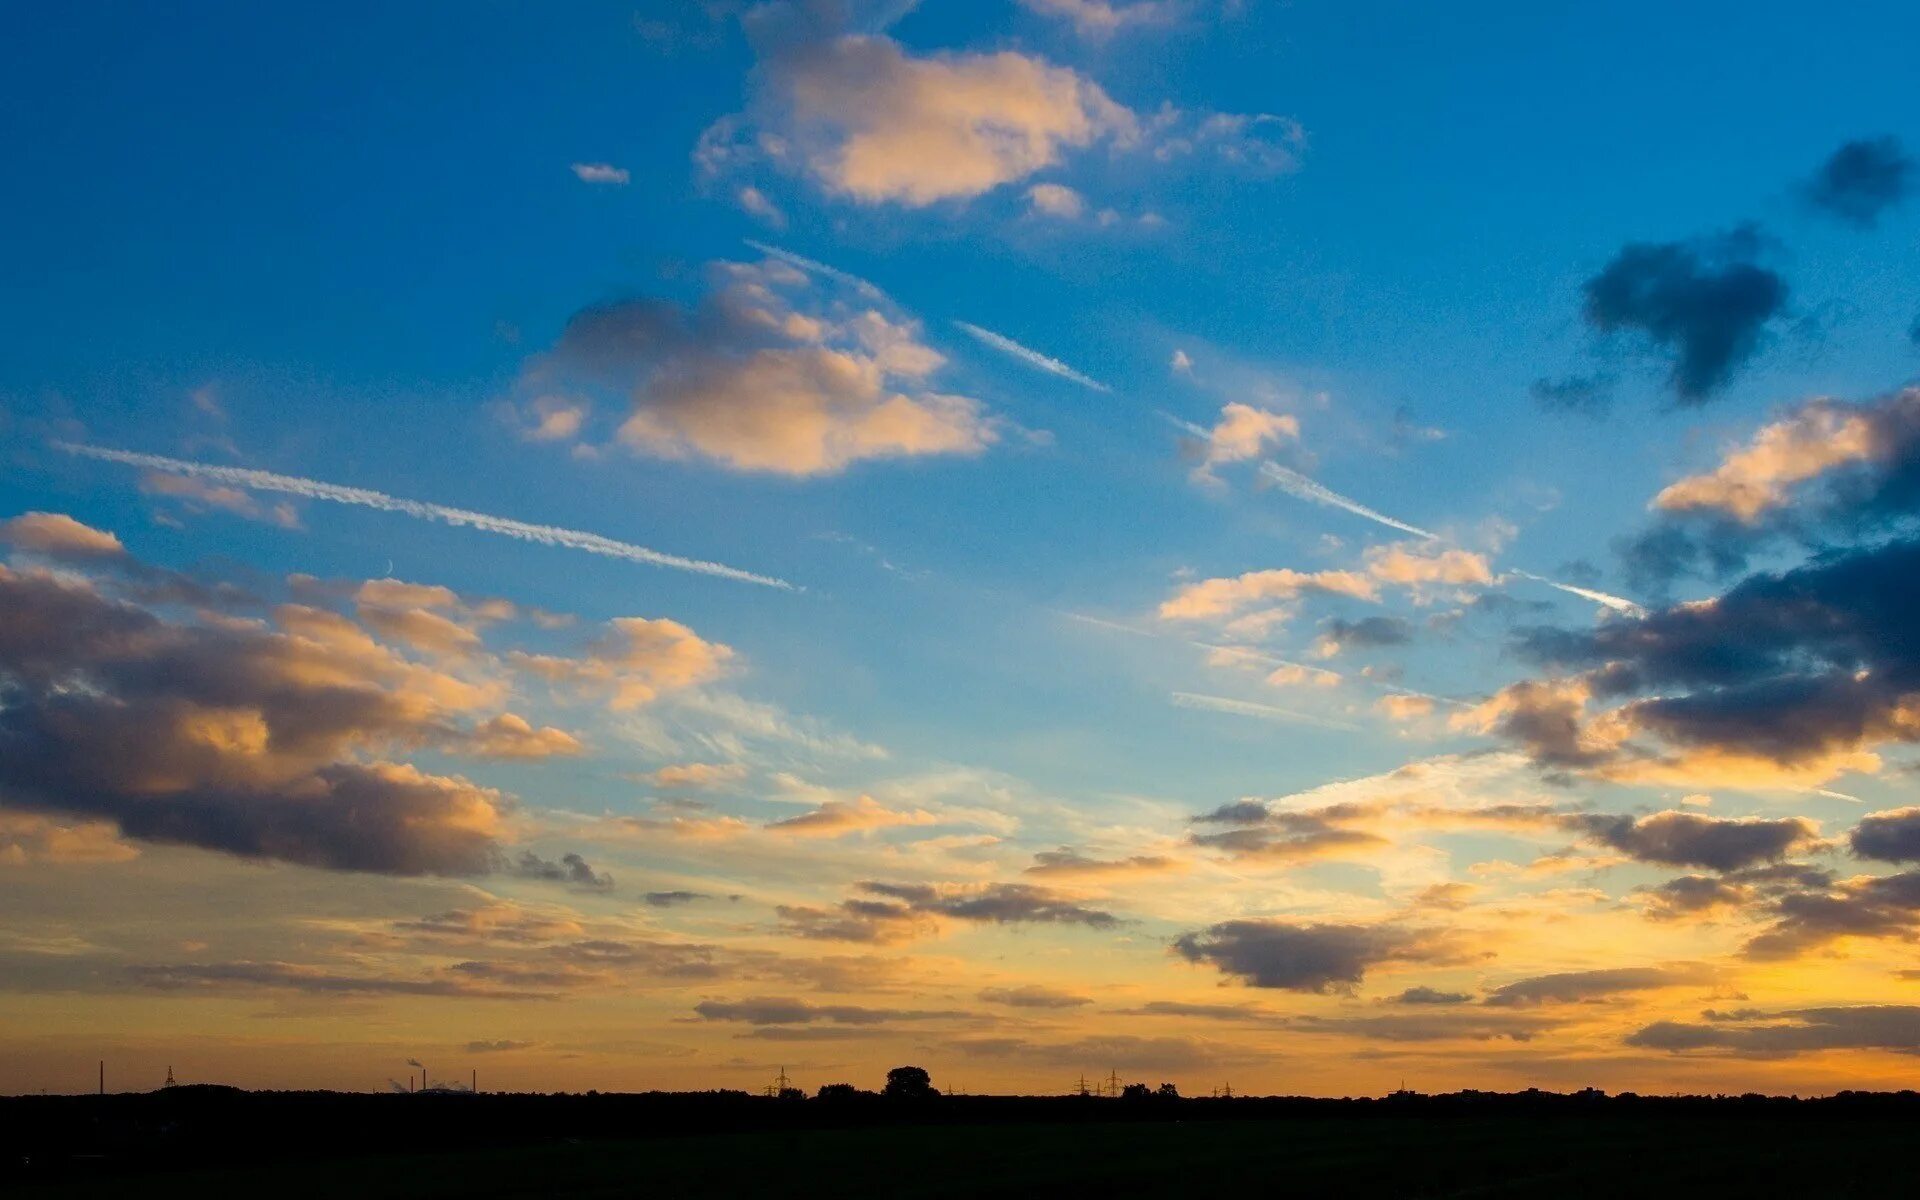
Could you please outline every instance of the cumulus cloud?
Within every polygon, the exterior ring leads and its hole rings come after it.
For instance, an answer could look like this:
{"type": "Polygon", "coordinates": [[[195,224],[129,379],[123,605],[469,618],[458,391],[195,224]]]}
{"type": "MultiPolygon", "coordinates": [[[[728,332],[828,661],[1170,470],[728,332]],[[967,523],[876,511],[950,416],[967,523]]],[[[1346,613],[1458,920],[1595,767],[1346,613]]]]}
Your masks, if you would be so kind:
{"type": "Polygon", "coordinates": [[[1703,509],[1714,509],[1750,525],[1762,514],[1785,503],[1793,486],[1839,466],[1867,459],[1876,449],[1876,427],[1864,414],[1834,405],[1816,404],[1803,407],[1784,420],[1764,426],[1748,445],[1730,454],[1710,473],[1684,478],[1664,488],[1654,499],[1653,508],[1670,512],[1703,509]]]}
{"type": "Polygon", "coordinates": [[[1837,148],[1801,190],[1805,201],[1818,212],[1860,228],[1872,228],[1884,212],[1903,201],[1911,193],[1917,173],[1915,161],[1894,136],[1850,141],[1837,148]]]}
{"type": "Polygon", "coordinates": [[[1567,817],[1567,822],[1594,840],[1640,861],[1672,866],[1694,866],[1728,873],[1773,861],[1820,845],[1817,826],[1804,818],[1717,818],[1681,811],[1666,811],[1639,818],[1588,814],[1567,817]]]}
{"type": "Polygon", "coordinates": [[[734,656],[731,647],[704,639],[688,627],[672,619],[635,617],[610,620],[606,633],[589,644],[577,658],[512,651],[507,659],[524,671],[589,694],[605,696],[615,712],[639,708],[665,695],[717,680],[726,673],[734,656]]]}
{"type": "Polygon", "coordinates": [[[999,438],[997,426],[973,399],[936,390],[929,382],[946,360],[920,340],[919,324],[874,295],[838,305],[815,291],[805,271],[778,259],[758,265],[722,264],[712,270],[713,285],[703,303],[690,310],[665,301],[637,299],[602,304],[575,314],[552,349],[526,364],[518,387],[533,394],[604,392],[624,397],[630,408],[617,433],[618,442],[638,453],[669,459],[697,458],[735,470],[801,477],[833,474],[865,460],[979,454],[999,438]]]}
{"type": "Polygon", "coordinates": [[[1138,855],[1117,859],[1098,859],[1065,848],[1058,850],[1037,852],[1032,863],[1024,873],[1043,878],[1098,880],[1162,874],[1183,870],[1186,864],[1177,859],[1163,855],[1138,855]]]}
{"type": "Polygon", "coordinates": [[[1300,430],[1298,419],[1290,415],[1275,413],[1239,402],[1229,402],[1222,407],[1218,421],[1209,429],[1180,423],[1193,435],[1189,450],[1196,462],[1190,476],[1196,483],[1219,484],[1215,467],[1259,458],[1272,446],[1284,441],[1298,441],[1300,430]]]}
{"type": "Polygon", "coordinates": [[[1717,598],[1671,606],[1637,621],[1611,621],[1586,630],[1534,629],[1521,636],[1520,651],[1553,671],[1583,670],[1578,677],[1511,687],[1485,709],[1482,723],[1522,742],[1543,762],[1561,766],[1603,766],[1612,777],[1705,786],[1818,785],[1846,770],[1876,770],[1879,744],[1920,740],[1920,712],[1909,698],[1920,688],[1920,660],[1906,631],[1908,598],[1920,583],[1920,543],[1898,540],[1832,554],[1790,571],[1754,573],[1717,598]],[[1669,749],[1651,757],[1626,749],[1629,736],[1657,739],[1669,749]],[[1636,697],[1591,717],[1585,712],[1588,700],[1636,697]]]}
{"type": "Polygon", "coordinates": [[[1698,404],[1712,398],[1759,349],[1768,323],[1784,310],[1790,289],[1779,275],[1756,262],[1764,242],[1756,227],[1744,226],[1730,233],[1686,242],[1628,244],[1584,286],[1586,323],[1599,334],[1635,333],[1670,363],[1670,382],[1680,404],[1698,404]]]}
{"type": "Polygon", "coordinates": [[[914,207],[974,197],[1058,164],[1066,154],[1104,140],[1127,141],[1139,135],[1136,117],[1090,80],[1068,68],[1015,52],[914,56],[885,36],[850,35],[796,47],[767,66],[770,95],[765,110],[777,139],[775,154],[789,156],[826,191],[866,204],[892,202],[914,207]]]}
{"type": "Polygon", "coordinates": [[[55,558],[80,559],[114,559],[126,555],[125,547],[116,535],[84,524],[64,514],[41,512],[28,512],[0,523],[0,539],[19,549],[55,558]]]}
{"type": "Polygon", "coordinates": [[[1920,807],[1905,807],[1873,814],[1862,819],[1848,835],[1848,844],[1853,853],[1859,857],[1895,862],[1920,862],[1920,807]]]}
{"type": "Polygon", "coordinates": [[[1121,922],[1112,913],[1086,906],[1060,892],[1040,886],[1021,883],[959,884],[908,884],[866,880],[857,885],[857,895],[832,908],[782,906],[776,910],[786,933],[803,938],[885,944],[907,940],[937,929],[942,920],[1008,925],[1021,924],[1077,925],[1101,929],[1116,928],[1121,922]]]}
{"type": "Polygon", "coordinates": [[[1251,986],[1307,992],[1351,991],[1372,967],[1394,961],[1421,961],[1435,956],[1431,935],[1395,927],[1331,923],[1295,923],[1274,919],[1242,919],[1228,921],[1176,937],[1173,952],[1189,961],[1207,964],[1251,986]]]}

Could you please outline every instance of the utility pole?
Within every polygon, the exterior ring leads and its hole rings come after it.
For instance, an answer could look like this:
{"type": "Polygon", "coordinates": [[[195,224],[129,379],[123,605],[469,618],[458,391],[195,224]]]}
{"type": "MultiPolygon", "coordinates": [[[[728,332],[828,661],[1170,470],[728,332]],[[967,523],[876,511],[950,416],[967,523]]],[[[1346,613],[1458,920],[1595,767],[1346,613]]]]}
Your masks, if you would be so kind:
{"type": "Polygon", "coordinates": [[[104,1060],[100,1060],[99,1067],[99,1075],[98,1094],[104,1097],[104,1060]]]}

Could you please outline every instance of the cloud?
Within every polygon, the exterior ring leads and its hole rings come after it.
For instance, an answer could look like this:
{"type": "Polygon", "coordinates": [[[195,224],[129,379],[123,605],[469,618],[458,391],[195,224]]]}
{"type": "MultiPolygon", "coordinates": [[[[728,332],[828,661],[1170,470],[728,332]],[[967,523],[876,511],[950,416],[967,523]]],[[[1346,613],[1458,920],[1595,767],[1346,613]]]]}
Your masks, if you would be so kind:
{"type": "Polygon", "coordinates": [[[1711,398],[1758,349],[1768,322],[1783,312],[1789,289],[1782,277],[1756,263],[1763,239],[1755,226],[1743,226],[1727,234],[1685,242],[1627,244],[1600,272],[1585,283],[1585,322],[1599,334],[1636,333],[1670,361],[1670,381],[1681,405],[1699,404],[1711,398]]]}
{"type": "Polygon", "coordinates": [[[190,476],[151,471],[142,474],[139,487],[144,494],[174,499],[190,511],[199,512],[218,510],[252,520],[264,521],[288,529],[299,528],[299,520],[293,506],[284,503],[267,508],[245,491],[235,487],[218,485],[190,476]]]}
{"type": "Polygon", "coordinates": [[[1681,964],[1657,967],[1625,967],[1556,973],[1517,980],[1491,990],[1482,1002],[1488,1005],[1508,1007],[1588,1002],[1625,993],[1712,983],[1718,975],[1713,969],[1701,964],[1681,964]]]}
{"type": "MultiPolygon", "coordinates": [[[[1683,478],[1658,492],[1651,507],[1671,513],[1710,508],[1750,526],[1763,514],[1785,504],[1794,486],[1838,467],[1873,458],[1883,449],[1882,428],[1864,412],[1833,404],[1817,403],[1802,407],[1783,420],[1762,427],[1748,445],[1729,454],[1712,472],[1683,478]]],[[[1910,389],[1902,395],[1902,405],[1920,405],[1920,389],[1910,389]]]]}
{"type": "Polygon", "coordinates": [[[1784,858],[1793,853],[1817,847],[1820,843],[1817,827],[1804,818],[1717,818],[1678,810],[1661,812],[1640,818],[1583,814],[1566,817],[1567,823],[1594,840],[1640,861],[1672,866],[1695,866],[1723,872],[1735,871],[1784,858]]]}
{"type": "Polygon", "coordinates": [[[1162,855],[1136,855],[1121,859],[1104,860],[1093,858],[1064,848],[1059,850],[1036,852],[1033,864],[1025,869],[1026,874],[1043,878],[1096,880],[1164,874],[1184,870],[1186,864],[1177,859],[1162,855]]]}
{"type": "Polygon", "coordinates": [[[1027,194],[1030,210],[1035,214],[1066,220],[1077,220],[1085,215],[1087,207],[1084,197],[1071,187],[1054,183],[1035,184],[1027,190],[1027,194]]]}
{"type": "Polygon", "coordinates": [[[659,908],[670,908],[711,898],[707,894],[685,890],[647,892],[641,897],[648,906],[659,908]]]}
{"type": "Polygon", "coordinates": [[[722,678],[735,656],[731,647],[704,639],[682,623],[669,619],[628,617],[608,621],[606,633],[589,644],[578,658],[512,651],[507,657],[514,666],[557,684],[564,684],[590,695],[604,695],[616,712],[642,707],[667,694],[683,691],[722,678]]]}
{"type": "Polygon", "coordinates": [[[1193,818],[1196,825],[1234,827],[1191,835],[1193,845],[1221,850],[1237,860],[1296,862],[1329,860],[1369,862],[1423,831],[1469,829],[1515,832],[1537,832],[1557,828],[1561,817],[1548,805],[1492,803],[1468,794],[1454,801],[1423,786],[1424,771],[1404,770],[1374,779],[1331,785],[1269,804],[1251,800],[1238,801],[1193,818]]]}
{"type": "Polygon", "coordinates": [[[1529,580],[1600,605],[1615,612],[1634,617],[1644,616],[1647,610],[1641,605],[1631,600],[1588,587],[1565,583],[1516,569],[1506,572],[1511,576],[1529,580]]]}
{"type": "Polygon", "coordinates": [[[1162,28],[1173,24],[1183,15],[1184,6],[1174,0],[1018,0],[1029,11],[1069,21],[1080,35],[1092,39],[1103,39],[1131,29],[1162,28]]]}
{"type": "Polygon", "coordinates": [[[533,760],[581,754],[585,748],[577,738],[563,730],[550,726],[535,728],[525,719],[513,713],[502,713],[475,727],[468,745],[472,752],[488,758],[533,760]]]}
{"type": "Polygon", "coordinates": [[[557,861],[545,859],[531,850],[524,850],[513,862],[513,872],[523,878],[565,883],[577,888],[592,891],[610,891],[615,885],[611,875],[596,870],[577,852],[567,852],[557,861]]]}
{"type": "Polygon", "coordinates": [[[1694,1023],[1662,1021],[1645,1026],[1625,1038],[1628,1046],[1673,1052],[1716,1051],[1739,1057],[1772,1058],[1832,1050],[1889,1050],[1906,1054],[1920,1053],[1920,1007],[1899,1005],[1858,1005],[1787,1010],[1773,1013],[1741,1013],[1737,1021],[1694,1023]]]}
{"type": "Polygon", "coordinates": [[[1282,441],[1298,441],[1300,429],[1298,419],[1288,414],[1279,414],[1238,402],[1229,402],[1222,407],[1219,419],[1210,430],[1180,422],[1193,436],[1192,449],[1198,460],[1190,476],[1197,483],[1218,484],[1215,467],[1259,458],[1269,447],[1282,441]]]}
{"type": "Polygon", "coordinates": [[[1911,193],[1916,175],[1916,163],[1894,136],[1850,141],[1837,148],[1802,189],[1803,200],[1817,211],[1858,228],[1872,228],[1885,211],[1901,202],[1911,193]]]}
{"type": "Polygon", "coordinates": [[[1111,391],[1109,387],[1088,377],[1061,361],[1036,351],[1002,335],[968,322],[955,320],[954,325],[978,341],[1033,368],[1068,380],[1098,392],[1107,393],[1111,391]]]}
{"type": "Polygon", "coordinates": [[[1033,923],[1082,925],[1097,928],[1112,928],[1120,923],[1113,914],[1081,905],[1050,889],[1022,883],[994,883],[983,885],[943,885],[899,884],[868,881],[858,885],[862,891],[896,905],[905,912],[945,917],[959,920],[1003,924],[1033,923]]]}
{"type": "Polygon", "coordinates": [[[1307,592],[1340,595],[1362,600],[1375,600],[1379,592],[1373,579],[1359,572],[1340,570],[1305,572],[1285,568],[1248,572],[1236,577],[1213,578],[1182,586],[1171,598],[1161,604],[1157,613],[1164,620],[1196,620],[1228,616],[1257,603],[1294,601],[1307,592]]]}
{"type": "Polygon", "coordinates": [[[1425,959],[1433,953],[1424,934],[1392,927],[1329,923],[1292,923],[1275,919],[1242,919],[1223,922],[1203,930],[1181,934],[1173,941],[1173,952],[1189,961],[1208,964],[1250,986],[1308,992],[1349,991],[1360,983],[1369,969],[1388,962],[1425,959]]]}
{"type": "Polygon", "coordinates": [[[630,174],[628,170],[604,162],[586,163],[575,162],[569,167],[580,181],[591,184],[603,184],[623,186],[630,182],[630,174]]]}
{"type": "Polygon", "coordinates": [[[980,454],[999,437],[998,426],[972,398],[937,391],[929,382],[946,360],[920,340],[919,324],[876,295],[837,305],[812,286],[807,272],[780,257],[758,264],[715,264],[704,300],[691,309],[661,300],[629,299],[594,306],[573,315],[555,346],[525,364],[517,388],[524,392],[623,396],[629,408],[617,431],[618,442],[634,452],[665,459],[699,459],[731,469],[801,478],[834,474],[867,460],[980,454]]]}
{"type": "Polygon", "coordinates": [[[1606,622],[1587,630],[1534,629],[1520,637],[1520,652],[1553,671],[1586,670],[1579,679],[1509,688],[1492,705],[1507,707],[1503,732],[1529,745],[1543,762],[1562,766],[1604,766],[1609,776],[1703,787],[1720,778],[1735,786],[1817,786],[1843,771],[1877,769],[1876,745],[1920,740],[1920,711],[1908,701],[1920,677],[1920,656],[1907,633],[1907,601],[1920,581],[1920,542],[1898,540],[1830,554],[1791,571],[1753,574],[1717,598],[1675,605],[1630,622],[1606,622]],[[1629,735],[1657,738],[1672,749],[1662,758],[1629,753],[1623,747],[1629,735]],[[1554,699],[1551,715],[1535,704],[1533,729],[1520,731],[1512,722],[1528,696],[1554,699]],[[1588,720],[1584,711],[1589,698],[1613,699],[1643,695],[1588,720]]]}
{"type": "Polygon", "coordinates": [[[1038,985],[1026,985],[1012,988],[985,988],[979,994],[979,1000],[1011,1007],[1054,1010],[1081,1007],[1092,1003],[1091,998],[1038,985]]]}
{"type": "Polygon", "coordinates": [[[346,973],[312,965],[273,961],[233,961],[212,963],[142,964],[131,968],[132,977],[141,986],[159,991],[222,994],[257,990],[288,991],[317,995],[408,996],[510,1000],[551,999],[558,995],[561,981],[553,977],[508,979],[487,977],[479,972],[460,972],[458,968],[419,975],[371,975],[346,973]]]}
{"type": "Polygon", "coordinates": [[[139,849],[120,839],[113,823],[98,821],[59,822],[39,815],[0,811],[0,867],[39,863],[65,865],[123,862],[138,857],[139,849]]]}
{"type": "Polygon", "coordinates": [[[913,56],[885,36],[850,35],[797,47],[769,65],[770,115],[784,150],[826,191],[866,204],[891,202],[917,208],[946,200],[966,200],[1058,164],[1065,153],[1108,139],[1126,140],[1138,134],[1134,116],[1091,81],[1069,69],[1015,52],[913,56]]]}
{"type": "Polygon", "coordinates": [[[965,1012],[891,1009],[878,1009],[846,1005],[816,1005],[790,998],[755,997],[736,1001],[704,1001],[694,1005],[694,1011],[704,1020],[762,1025],[801,1025],[823,1022],[844,1025],[874,1025],[902,1021],[943,1020],[965,1018],[965,1012]]]}
{"type": "Polygon", "coordinates": [[[1415,1005],[1455,1005],[1469,1003],[1473,997],[1468,993],[1443,991],[1424,986],[1417,986],[1406,989],[1390,999],[1393,1003],[1415,1005]]]}
{"type": "Polygon", "coordinates": [[[1920,862],[1920,807],[1906,807],[1877,813],[1864,817],[1848,836],[1849,848],[1859,857],[1895,862],[1920,862]]]}
{"type": "Polygon", "coordinates": [[[1407,621],[1399,617],[1370,616],[1355,620],[1332,618],[1322,623],[1320,636],[1315,651],[1323,658],[1333,657],[1348,648],[1376,649],[1411,644],[1414,627],[1407,621]]]}
{"type": "Polygon", "coordinates": [[[747,765],[739,763],[716,764],[710,763],[685,763],[663,766],[647,777],[657,786],[664,789],[692,789],[701,790],[717,788],[743,780],[748,774],[747,765]]]}
{"type": "Polygon", "coordinates": [[[86,457],[214,480],[235,486],[398,513],[420,519],[598,555],[789,590],[791,583],[716,563],[679,557],[582,531],[539,525],[435,504],[398,498],[374,491],[245,468],[214,466],[158,456],[56,441],[57,448],[86,457]]]}
{"type": "Polygon", "coordinates": [[[44,512],[28,512],[0,523],[0,539],[16,548],[54,558],[83,560],[120,558],[126,554],[125,547],[116,535],[86,525],[64,514],[44,512]]]}
{"type": "Polygon", "coordinates": [[[1850,937],[1912,939],[1920,919],[1920,870],[1880,877],[1864,876],[1829,884],[1809,880],[1809,886],[1777,892],[1768,909],[1775,922],[1763,932],[1750,940],[1743,950],[1748,957],[1762,961],[1789,959],[1850,937]]]}
{"type": "Polygon", "coordinates": [[[893,827],[937,824],[941,818],[923,810],[897,811],[886,807],[869,796],[862,795],[850,800],[829,799],[807,813],[770,823],[764,827],[771,832],[801,837],[835,837],[893,827]]]}
{"type": "Polygon", "coordinates": [[[1296,498],[1346,511],[1383,525],[1424,538],[1432,539],[1437,536],[1428,531],[1388,516],[1334,491],[1296,471],[1272,462],[1263,462],[1260,468],[1262,476],[1274,485],[1296,498]]]}
{"type": "Polygon", "coordinates": [[[465,1052],[477,1054],[509,1052],[533,1048],[537,1043],[529,1041],[503,1039],[470,1041],[465,1044],[465,1052]]]}

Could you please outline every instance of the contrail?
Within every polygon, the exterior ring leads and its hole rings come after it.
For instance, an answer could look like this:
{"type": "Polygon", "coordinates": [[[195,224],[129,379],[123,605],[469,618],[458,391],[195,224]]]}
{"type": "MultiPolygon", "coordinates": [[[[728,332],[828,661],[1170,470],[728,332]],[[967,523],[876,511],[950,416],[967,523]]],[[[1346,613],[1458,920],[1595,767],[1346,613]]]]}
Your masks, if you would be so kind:
{"type": "Polygon", "coordinates": [[[1260,468],[1262,475],[1287,492],[1297,498],[1341,509],[1384,525],[1431,540],[1439,540],[1437,534],[1392,518],[1329,489],[1308,477],[1270,461],[1265,461],[1260,468]]]}
{"type": "Polygon", "coordinates": [[[424,520],[610,557],[786,590],[797,590],[790,582],[716,563],[671,555],[588,532],[535,524],[436,504],[394,497],[383,493],[247,468],[203,464],[155,455],[57,441],[52,444],[66,452],[98,460],[204,478],[250,490],[291,495],[397,513],[424,520]]]}
{"type": "Polygon", "coordinates": [[[851,287],[874,298],[882,298],[886,295],[878,286],[862,278],[813,259],[767,244],[751,239],[743,239],[744,244],[762,253],[805,271],[816,274],[851,287]]]}
{"type": "Polygon", "coordinates": [[[1594,590],[1560,582],[1521,570],[1515,569],[1510,571],[1512,575],[1539,583],[1599,604],[1612,610],[1638,618],[1647,616],[1647,610],[1642,606],[1630,600],[1594,590]]]}
{"type": "Polygon", "coordinates": [[[1282,722],[1307,724],[1332,729],[1357,731],[1357,726],[1273,706],[1223,697],[1175,691],[1170,694],[1171,703],[1179,707],[1220,712],[1282,722]]]}
{"type": "Polygon", "coordinates": [[[1080,373],[1066,364],[994,332],[964,321],[955,320],[954,325],[983,343],[1040,370],[1059,376],[1101,393],[1111,393],[1111,388],[1080,373]]]}

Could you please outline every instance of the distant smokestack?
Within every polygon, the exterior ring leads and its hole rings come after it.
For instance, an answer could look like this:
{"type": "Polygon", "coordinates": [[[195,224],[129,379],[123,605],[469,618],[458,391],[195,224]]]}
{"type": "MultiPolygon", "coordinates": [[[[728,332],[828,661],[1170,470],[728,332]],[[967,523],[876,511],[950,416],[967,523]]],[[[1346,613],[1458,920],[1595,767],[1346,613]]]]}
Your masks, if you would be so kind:
{"type": "Polygon", "coordinates": [[[99,1094],[104,1096],[104,1060],[100,1060],[99,1067],[99,1094]]]}
{"type": "Polygon", "coordinates": [[[474,1069],[471,1074],[470,1089],[470,1093],[477,1094],[477,1069],[474,1069]]]}

